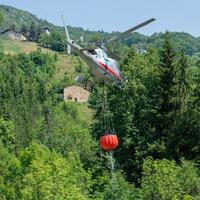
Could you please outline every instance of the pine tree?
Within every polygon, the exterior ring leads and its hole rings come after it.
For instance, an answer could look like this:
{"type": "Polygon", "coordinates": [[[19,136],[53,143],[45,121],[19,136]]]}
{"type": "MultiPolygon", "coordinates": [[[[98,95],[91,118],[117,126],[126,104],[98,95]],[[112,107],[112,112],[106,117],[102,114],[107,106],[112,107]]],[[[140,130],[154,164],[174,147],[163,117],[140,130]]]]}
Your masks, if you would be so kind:
{"type": "Polygon", "coordinates": [[[13,22],[10,26],[10,28],[12,31],[16,31],[16,24],[14,23],[13,22]]]}
{"type": "Polygon", "coordinates": [[[171,156],[168,151],[169,149],[170,142],[168,139],[170,136],[174,134],[173,131],[173,127],[176,121],[176,115],[175,115],[178,108],[177,107],[176,102],[174,102],[175,93],[174,90],[175,86],[176,88],[175,77],[176,73],[175,58],[175,53],[168,33],[166,33],[164,42],[163,47],[160,54],[160,81],[159,85],[160,89],[159,93],[160,95],[160,102],[158,111],[160,116],[157,123],[156,124],[156,128],[160,138],[159,138],[162,142],[166,149],[165,156],[171,156]]]}
{"type": "Polygon", "coordinates": [[[35,23],[33,21],[30,26],[30,28],[29,39],[33,41],[37,40],[37,27],[35,23]]]}
{"type": "Polygon", "coordinates": [[[188,64],[188,60],[184,53],[185,52],[181,52],[178,64],[179,68],[177,75],[177,79],[178,87],[177,86],[179,96],[178,100],[180,107],[180,111],[177,116],[177,120],[175,128],[174,128],[176,133],[176,137],[171,138],[173,148],[176,153],[178,158],[183,157],[190,159],[199,159],[200,147],[199,149],[200,143],[200,136],[199,138],[200,130],[200,120],[199,122],[200,114],[200,94],[199,90],[200,86],[200,73],[198,70],[191,75],[188,64]]]}
{"type": "Polygon", "coordinates": [[[179,97],[178,102],[179,100],[181,110],[183,110],[187,109],[188,100],[189,96],[189,89],[190,91],[189,82],[188,71],[189,65],[188,60],[184,51],[185,50],[181,50],[178,61],[178,68],[176,73],[177,88],[177,94],[179,97]]]}
{"type": "Polygon", "coordinates": [[[20,31],[23,35],[27,36],[28,34],[28,27],[24,24],[23,23],[20,31]]]}
{"type": "Polygon", "coordinates": [[[4,18],[2,13],[0,11],[0,24],[3,22],[4,18]]]}

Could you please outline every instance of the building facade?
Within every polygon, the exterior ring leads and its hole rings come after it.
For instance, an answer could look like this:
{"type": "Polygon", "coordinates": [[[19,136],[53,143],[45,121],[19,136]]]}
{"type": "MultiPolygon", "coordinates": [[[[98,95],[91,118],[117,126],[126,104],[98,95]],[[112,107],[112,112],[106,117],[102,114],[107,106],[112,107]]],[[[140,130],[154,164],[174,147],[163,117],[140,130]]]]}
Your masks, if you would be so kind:
{"type": "Polygon", "coordinates": [[[27,39],[23,34],[16,31],[13,31],[8,29],[0,33],[0,35],[6,38],[7,38],[19,41],[26,41],[27,39]]]}
{"type": "Polygon", "coordinates": [[[87,102],[89,97],[89,95],[90,93],[86,90],[78,86],[69,86],[71,87],[64,88],[63,94],[64,100],[65,101],[80,102],[87,102]]]}

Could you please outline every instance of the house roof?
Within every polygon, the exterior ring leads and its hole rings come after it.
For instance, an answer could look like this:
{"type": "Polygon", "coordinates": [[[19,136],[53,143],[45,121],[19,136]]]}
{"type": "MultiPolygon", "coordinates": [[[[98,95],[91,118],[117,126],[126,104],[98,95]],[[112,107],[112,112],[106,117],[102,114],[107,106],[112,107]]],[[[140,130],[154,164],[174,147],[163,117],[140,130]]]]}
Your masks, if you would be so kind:
{"type": "Polygon", "coordinates": [[[21,32],[9,29],[7,29],[1,32],[0,33],[1,34],[8,33],[6,32],[11,32],[12,30],[12,32],[20,34],[24,36],[24,37],[26,36],[22,33],[21,32]]]}
{"type": "Polygon", "coordinates": [[[11,29],[7,29],[1,32],[0,33],[1,34],[3,34],[7,32],[12,31],[11,29]]]}
{"type": "Polygon", "coordinates": [[[50,28],[45,26],[41,28],[44,30],[46,30],[50,31],[50,28]]]}

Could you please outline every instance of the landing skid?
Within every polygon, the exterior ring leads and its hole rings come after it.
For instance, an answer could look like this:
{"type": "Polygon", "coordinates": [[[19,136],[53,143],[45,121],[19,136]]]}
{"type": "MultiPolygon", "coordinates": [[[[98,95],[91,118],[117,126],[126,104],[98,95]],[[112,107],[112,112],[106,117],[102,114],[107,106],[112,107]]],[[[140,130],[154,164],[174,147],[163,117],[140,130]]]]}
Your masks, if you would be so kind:
{"type": "MultiPolygon", "coordinates": [[[[95,86],[97,84],[89,79],[95,76],[91,74],[87,75],[89,76],[84,77],[80,75],[76,78],[76,81],[80,84],[81,84],[84,89],[92,93],[95,93],[97,90],[95,86]]],[[[127,77],[122,78],[124,79],[118,80],[113,77],[112,78],[113,81],[109,82],[111,83],[106,83],[102,81],[103,82],[98,82],[98,84],[104,84],[110,86],[117,87],[119,89],[123,89],[124,87],[124,82],[128,81],[127,80],[127,77]]],[[[104,75],[106,75],[105,73],[104,75]]]]}

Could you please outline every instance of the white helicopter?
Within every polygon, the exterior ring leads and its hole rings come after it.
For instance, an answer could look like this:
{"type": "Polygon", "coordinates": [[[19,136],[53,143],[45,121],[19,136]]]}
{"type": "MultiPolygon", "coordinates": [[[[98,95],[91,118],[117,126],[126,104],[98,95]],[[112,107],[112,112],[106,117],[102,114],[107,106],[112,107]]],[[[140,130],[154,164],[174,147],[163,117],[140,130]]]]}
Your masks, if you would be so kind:
{"type": "Polygon", "coordinates": [[[127,37],[134,31],[156,20],[152,18],[124,32],[114,36],[110,39],[104,44],[100,45],[99,47],[86,49],[80,46],[74,41],[70,39],[69,35],[68,30],[63,17],[62,16],[63,24],[64,26],[67,39],[67,52],[70,56],[71,52],[71,48],[77,54],[87,63],[89,67],[89,71],[90,75],[86,78],[84,78],[81,76],[78,77],[77,80],[79,83],[84,83],[85,90],[86,89],[90,91],[92,90],[94,84],[88,79],[93,76],[94,81],[98,83],[101,83],[109,85],[115,85],[119,87],[123,86],[123,82],[128,79],[125,76],[123,79],[121,72],[120,67],[118,63],[115,59],[108,57],[106,52],[104,51],[107,51],[104,45],[116,40],[122,39],[127,37]]]}

